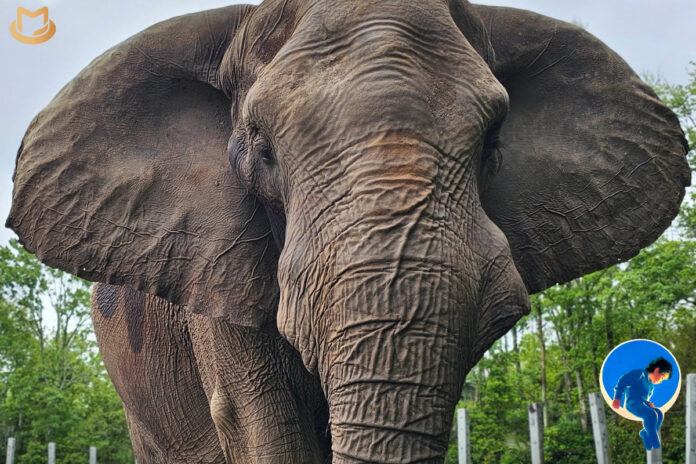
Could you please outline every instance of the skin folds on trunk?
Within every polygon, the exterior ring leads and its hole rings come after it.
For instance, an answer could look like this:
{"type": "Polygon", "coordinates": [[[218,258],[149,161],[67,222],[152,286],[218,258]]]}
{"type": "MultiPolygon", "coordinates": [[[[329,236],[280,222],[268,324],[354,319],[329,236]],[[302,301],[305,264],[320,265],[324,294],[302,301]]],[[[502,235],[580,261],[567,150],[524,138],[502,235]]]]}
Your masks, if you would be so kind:
{"type": "MultiPolygon", "coordinates": [[[[307,368],[320,374],[329,405],[334,462],[441,462],[444,456],[452,414],[466,373],[494,340],[528,310],[528,298],[501,232],[488,220],[473,196],[461,195],[456,204],[469,209],[462,222],[449,215],[453,206],[443,207],[442,199],[451,200],[436,183],[421,196],[406,193],[387,178],[380,182],[365,175],[353,188],[354,198],[341,199],[328,208],[341,211],[341,201],[358,202],[357,208],[343,210],[344,217],[289,214],[286,243],[280,261],[281,302],[277,321],[282,334],[300,351],[307,368]],[[380,193],[401,199],[402,208],[395,211],[393,203],[389,211],[376,207],[380,193]],[[316,233],[298,230],[304,217],[310,217],[316,233]],[[351,224],[350,228],[335,229],[335,224],[351,224]]],[[[412,183],[428,181],[413,174],[412,183]]]]}
{"type": "Polygon", "coordinates": [[[519,296],[506,290],[508,301],[507,306],[491,309],[508,315],[496,329],[481,326],[480,307],[470,307],[471,302],[457,294],[464,286],[461,277],[449,272],[406,271],[392,283],[401,299],[388,295],[389,287],[381,285],[379,273],[369,273],[358,278],[359,282],[345,280],[336,286],[335,293],[337,297],[320,325],[323,329],[320,338],[320,371],[325,381],[331,416],[334,462],[443,462],[452,415],[465,375],[478,358],[472,349],[477,345],[490,343],[490,330],[506,330],[524,311],[524,301],[513,301],[519,296]],[[379,301],[382,306],[373,306],[367,301],[379,301]]]}
{"type": "MultiPolygon", "coordinates": [[[[367,306],[360,312],[361,296],[352,301],[359,307],[350,308],[351,302],[337,303],[327,316],[327,325],[342,328],[329,331],[322,342],[327,344],[322,365],[327,385],[327,398],[330,404],[334,462],[427,462],[440,460],[445,451],[449,420],[454,405],[452,401],[463,379],[465,354],[461,350],[456,331],[449,329],[446,324],[426,317],[389,316],[389,310],[399,304],[407,312],[438,312],[447,302],[447,290],[437,283],[443,279],[436,272],[417,277],[411,275],[396,282],[397,287],[412,286],[408,301],[383,301],[382,314],[368,314],[372,308],[367,306]]],[[[352,284],[348,283],[337,289],[340,294],[351,292],[352,284]]],[[[365,288],[357,291],[366,296],[380,289],[365,288]]]]}

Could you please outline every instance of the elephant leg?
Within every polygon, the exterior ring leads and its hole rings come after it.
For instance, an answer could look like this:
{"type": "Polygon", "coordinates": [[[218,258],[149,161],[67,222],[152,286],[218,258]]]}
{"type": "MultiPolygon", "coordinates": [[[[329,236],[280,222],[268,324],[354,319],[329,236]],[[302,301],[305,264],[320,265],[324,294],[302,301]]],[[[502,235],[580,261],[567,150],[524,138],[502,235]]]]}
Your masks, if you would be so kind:
{"type": "Polygon", "coordinates": [[[184,311],[179,307],[159,298],[125,288],[102,284],[95,284],[92,296],[92,317],[99,347],[106,369],[123,403],[135,454],[140,464],[157,463],[221,463],[225,462],[209,410],[208,403],[197,368],[184,311]]]}
{"type": "Polygon", "coordinates": [[[169,461],[164,450],[166,449],[161,441],[152,436],[147,427],[142,425],[137,419],[132,416],[129,409],[124,408],[125,415],[129,430],[133,451],[139,463],[165,463],[169,461]]]}
{"type": "Polygon", "coordinates": [[[210,412],[216,427],[219,439],[228,463],[315,463],[330,462],[330,443],[327,430],[328,408],[320,387],[319,379],[306,371],[299,356],[291,346],[275,332],[271,333],[230,323],[222,319],[189,314],[191,336],[202,379],[210,401],[210,412]]]}

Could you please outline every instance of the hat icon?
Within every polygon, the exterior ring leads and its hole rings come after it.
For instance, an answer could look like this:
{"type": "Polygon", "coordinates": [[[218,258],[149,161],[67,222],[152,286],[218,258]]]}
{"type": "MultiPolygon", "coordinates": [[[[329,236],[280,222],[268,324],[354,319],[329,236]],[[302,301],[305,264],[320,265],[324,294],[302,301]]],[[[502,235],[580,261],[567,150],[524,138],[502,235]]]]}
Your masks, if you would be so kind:
{"type": "Polygon", "coordinates": [[[10,31],[13,37],[20,42],[27,44],[39,44],[47,41],[56,33],[56,27],[53,21],[49,20],[49,12],[48,7],[43,7],[35,11],[31,11],[22,7],[17,7],[17,18],[10,24],[10,31]],[[24,16],[31,18],[36,18],[40,16],[42,20],[42,26],[38,29],[31,32],[27,31],[25,33],[23,21],[24,16]]]}

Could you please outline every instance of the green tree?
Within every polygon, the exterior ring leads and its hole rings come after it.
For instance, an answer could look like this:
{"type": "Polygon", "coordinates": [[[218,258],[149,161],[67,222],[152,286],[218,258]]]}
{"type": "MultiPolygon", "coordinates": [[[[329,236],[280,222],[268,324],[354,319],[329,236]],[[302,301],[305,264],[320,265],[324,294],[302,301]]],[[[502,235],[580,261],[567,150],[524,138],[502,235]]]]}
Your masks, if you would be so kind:
{"type": "Polygon", "coordinates": [[[89,314],[89,283],[46,267],[13,241],[8,246],[0,247],[0,368],[0,432],[3,450],[9,436],[17,439],[17,461],[24,463],[45,463],[47,442],[57,442],[57,460],[67,463],[85,462],[89,446],[98,446],[101,463],[131,463],[133,458],[121,403],[108,378],[96,349],[89,314]]]}
{"type": "MultiPolygon", "coordinates": [[[[648,80],[652,85],[661,99],[676,113],[685,132],[687,141],[691,149],[688,158],[693,173],[696,168],[696,63],[691,61],[689,71],[690,80],[685,84],[671,84],[653,76],[648,76],[648,80]]],[[[682,206],[679,217],[679,223],[686,235],[692,238],[696,238],[696,190],[692,187],[687,194],[687,199],[682,206]]]]}

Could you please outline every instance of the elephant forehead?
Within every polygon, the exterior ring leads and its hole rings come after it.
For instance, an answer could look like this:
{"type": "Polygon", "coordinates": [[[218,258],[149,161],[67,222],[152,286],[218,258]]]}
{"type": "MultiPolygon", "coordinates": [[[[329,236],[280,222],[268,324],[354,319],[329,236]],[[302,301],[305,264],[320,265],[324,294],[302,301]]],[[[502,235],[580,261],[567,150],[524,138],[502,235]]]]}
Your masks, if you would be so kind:
{"type": "Polygon", "coordinates": [[[283,157],[293,153],[300,156],[317,154],[342,156],[357,149],[375,148],[374,143],[378,142],[385,150],[373,150],[369,153],[384,153],[388,147],[399,148],[418,142],[443,150],[447,155],[474,153],[490,120],[496,119],[507,111],[507,94],[495,80],[485,83],[449,83],[447,87],[429,86],[421,80],[396,78],[388,84],[377,85],[368,79],[357,76],[354,82],[336,87],[322,83],[304,85],[289,94],[277,99],[269,92],[258,92],[259,101],[248,106],[247,118],[260,123],[274,139],[274,147],[283,157]],[[444,88],[450,89],[447,95],[438,94],[444,88]]]}
{"type": "MultiPolygon", "coordinates": [[[[297,32],[265,68],[249,91],[242,110],[244,117],[256,120],[275,132],[286,131],[292,126],[307,133],[307,127],[335,134],[342,129],[364,131],[366,125],[379,132],[397,130],[472,135],[472,128],[483,128],[488,120],[499,117],[507,108],[507,94],[484,61],[452,23],[448,34],[420,36],[398,20],[364,22],[347,29],[333,40],[313,41],[306,31],[297,32]]],[[[312,131],[311,135],[321,137],[322,133],[312,131]]]]}
{"type": "MultiPolygon", "coordinates": [[[[312,112],[320,111],[342,99],[360,103],[360,97],[369,103],[391,97],[389,103],[379,107],[403,115],[405,108],[418,115],[417,125],[424,125],[424,116],[439,115],[456,122],[457,112],[472,116],[467,101],[478,107],[489,101],[506,104],[508,97],[492,75],[487,62],[491,60],[490,43],[480,19],[464,0],[425,0],[416,4],[402,0],[388,0],[383,2],[343,1],[266,0],[254,13],[242,31],[231,44],[221,69],[220,80],[225,91],[244,89],[245,98],[237,100],[233,113],[238,114],[247,105],[257,109],[261,118],[281,107],[295,113],[304,103],[313,104],[312,112]],[[409,90],[425,103],[421,108],[403,96],[409,90]],[[266,110],[258,103],[269,103],[270,110],[266,110]]],[[[368,104],[363,106],[369,115],[384,121],[384,115],[371,110],[368,104]]]]}
{"type": "MultiPolygon", "coordinates": [[[[414,73],[437,75],[446,77],[485,73],[489,66],[471,43],[479,43],[486,30],[468,31],[460,28],[443,2],[426,0],[415,5],[396,0],[385,2],[317,2],[302,15],[270,61],[265,64],[257,75],[272,75],[275,80],[286,81],[282,76],[294,78],[312,76],[335,82],[336,78],[345,75],[344,69],[362,71],[379,69],[387,62],[401,73],[410,68],[414,73]]],[[[461,12],[458,16],[461,22],[461,12]]]]}
{"type": "Polygon", "coordinates": [[[442,33],[445,29],[453,24],[446,3],[442,0],[422,0],[418,2],[413,2],[409,0],[386,0],[379,2],[368,2],[357,0],[320,0],[313,3],[307,10],[298,26],[308,32],[317,40],[332,40],[346,31],[372,21],[376,21],[386,25],[390,22],[410,28],[414,32],[427,36],[442,33]]]}

